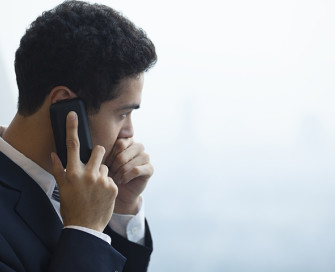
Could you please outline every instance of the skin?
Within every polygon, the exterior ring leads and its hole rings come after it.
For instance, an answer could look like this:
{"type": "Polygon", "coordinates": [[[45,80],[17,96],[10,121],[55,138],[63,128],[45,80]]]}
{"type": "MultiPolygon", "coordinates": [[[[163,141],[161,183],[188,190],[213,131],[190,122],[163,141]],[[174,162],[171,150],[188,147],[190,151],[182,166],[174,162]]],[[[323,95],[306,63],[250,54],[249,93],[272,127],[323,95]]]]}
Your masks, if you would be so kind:
{"type": "Polygon", "coordinates": [[[144,152],[144,148],[142,144],[134,142],[133,138],[134,132],[131,119],[132,111],[140,107],[144,78],[142,74],[135,78],[129,78],[125,80],[120,84],[121,92],[121,96],[113,100],[105,102],[101,107],[98,114],[89,116],[89,122],[93,145],[101,145],[105,147],[106,151],[103,161],[109,168],[109,175],[118,186],[119,192],[115,205],[115,212],[122,214],[136,214],[138,210],[139,195],[143,192],[149,179],[153,173],[153,168],[150,162],[149,156],[144,152]]]}
{"type": "Polygon", "coordinates": [[[79,149],[80,145],[77,132],[78,126],[78,120],[75,112],[70,112],[67,117],[66,126],[67,149],[68,159],[67,167],[65,172],[60,160],[54,151],[51,156],[53,167],[53,173],[58,185],[60,194],[60,211],[65,226],[70,225],[75,225],[90,228],[102,232],[107,224],[113,212],[114,202],[118,191],[116,186],[112,179],[108,175],[108,170],[107,166],[102,164],[102,159],[105,153],[105,149],[97,144],[92,151],[91,157],[86,165],[82,164],[80,160],[79,149]]]}
{"type": "Polygon", "coordinates": [[[118,98],[103,103],[98,113],[89,114],[88,119],[94,148],[89,162],[85,165],[80,162],[79,155],[79,142],[77,132],[77,116],[70,113],[67,118],[67,133],[68,165],[65,173],[57,155],[50,122],[49,109],[50,105],[60,100],[77,97],[67,86],[56,86],[46,98],[40,109],[32,115],[25,117],[17,113],[10,125],[3,134],[4,140],[47,171],[53,174],[59,187],[61,202],[61,214],[65,225],[76,225],[102,231],[108,223],[113,212],[124,214],[136,214],[140,195],[145,188],[149,179],[154,172],[149,157],[144,151],[143,145],[134,142],[133,137],[134,132],[131,120],[131,112],[140,106],[144,78],[142,73],[138,76],[124,79],[119,86],[121,94],[118,98]]]}

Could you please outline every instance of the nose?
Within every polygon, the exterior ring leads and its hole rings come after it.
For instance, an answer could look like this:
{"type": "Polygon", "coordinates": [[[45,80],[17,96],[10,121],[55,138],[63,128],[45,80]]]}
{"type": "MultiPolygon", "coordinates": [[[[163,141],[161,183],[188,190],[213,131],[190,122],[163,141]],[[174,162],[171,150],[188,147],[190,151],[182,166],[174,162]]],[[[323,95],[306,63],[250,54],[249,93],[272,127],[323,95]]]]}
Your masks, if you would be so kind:
{"type": "Polygon", "coordinates": [[[118,136],[118,138],[129,138],[133,137],[134,133],[132,122],[130,118],[127,118],[127,122],[124,123],[123,127],[122,127],[118,136]]]}

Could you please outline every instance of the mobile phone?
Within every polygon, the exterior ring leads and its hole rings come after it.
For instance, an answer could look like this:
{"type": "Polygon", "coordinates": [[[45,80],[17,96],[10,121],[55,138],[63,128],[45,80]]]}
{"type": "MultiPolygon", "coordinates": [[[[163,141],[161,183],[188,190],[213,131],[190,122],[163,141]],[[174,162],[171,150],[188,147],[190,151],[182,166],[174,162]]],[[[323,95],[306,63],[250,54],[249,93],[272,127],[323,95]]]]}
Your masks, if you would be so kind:
{"type": "Polygon", "coordinates": [[[78,135],[80,143],[80,159],[83,164],[87,163],[91,155],[92,149],[92,142],[88,123],[87,114],[84,102],[79,98],[69,99],[60,101],[55,103],[50,106],[50,117],[55,141],[57,153],[61,161],[64,168],[66,168],[67,162],[66,132],[66,118],[69,112],[72,111],[76,112],[78,119],[78,135]]]}

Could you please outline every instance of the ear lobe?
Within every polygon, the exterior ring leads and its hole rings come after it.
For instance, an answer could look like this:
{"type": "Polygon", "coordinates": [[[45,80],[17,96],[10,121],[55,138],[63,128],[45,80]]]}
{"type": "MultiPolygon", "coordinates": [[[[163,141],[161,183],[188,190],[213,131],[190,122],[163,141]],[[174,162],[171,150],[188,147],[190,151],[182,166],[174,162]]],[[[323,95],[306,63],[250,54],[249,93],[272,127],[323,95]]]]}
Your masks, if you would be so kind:
{"type": "Polygon", "coordinates": [[[50,105],[60,101],[62,100],[71,99],[72,99],[78,96],[67,87],[65,86],[55,86],[57,87],[53,88],[49,94],[49,97],[50,105]]]}

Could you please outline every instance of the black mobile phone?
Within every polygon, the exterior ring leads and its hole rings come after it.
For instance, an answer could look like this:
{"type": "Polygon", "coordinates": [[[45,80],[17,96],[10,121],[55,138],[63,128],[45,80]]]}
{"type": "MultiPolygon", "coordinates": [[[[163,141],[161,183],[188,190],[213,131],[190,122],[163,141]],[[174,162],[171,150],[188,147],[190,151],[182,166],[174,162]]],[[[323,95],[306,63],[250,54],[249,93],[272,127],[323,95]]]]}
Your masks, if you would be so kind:
{"type": "Polygon", "coordinates": [[[80,158],[83,163],[87,163],[91,155],[92,149],[92,142],[88,123],[87,114],[84,102],[78,98],[73,99],[69,99],[60,101],[55,103],[50,106],[50,117],[55,141],[57,153],[61,161],[64,168],[66,168],[67,162],[66,134],[66,117],[70,111],[76,111],[78,118],[78,133],[80,144],[80,158]]]}

